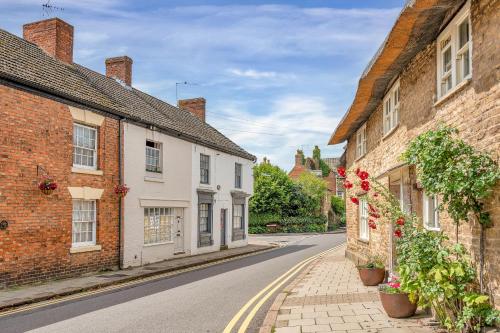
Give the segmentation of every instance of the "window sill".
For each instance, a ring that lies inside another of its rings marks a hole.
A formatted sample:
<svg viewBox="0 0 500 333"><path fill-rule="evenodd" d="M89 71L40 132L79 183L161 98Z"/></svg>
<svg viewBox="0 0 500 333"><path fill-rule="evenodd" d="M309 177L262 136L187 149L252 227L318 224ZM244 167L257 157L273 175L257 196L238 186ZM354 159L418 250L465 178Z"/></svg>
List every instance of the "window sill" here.
<svg viewBox="0 0 500 333"><path fill-rule="evenodd" d="M87 252L100 251L101 251L102 247L101 245L92 245L88 246L74 246L70 248L70 252L71 254Z"/></svg>
<svg viewBox="0 0 500 333"><path fill-rule="evenodd" d="M388 138L398 129L399 125L399 122L396 126L389 131L382 137L382 141L386 140Z"/></svg>
<svg viewBox="0 0 500 333"><path fill-rule="evenodd" d="M440 228L430 227L429 227L425 225L424 224L424 229L428 230L429 231L440 232L441 230Z"/></svg>
<svg viewBox="0 0 500 333"><path fill-rule="evenodd" d="M93 175L97 175L101 176L103 175L103 171L101 170L92 169L88 169L76 167L72 167L72 173L86 174Z"/></svg>
<svg viewBox="0 0 500 333"><path fill-rule="evenodd" d="M163 183L166 181L162 178L159 178L146 176L144 177L144 181L151 182Z"/></svg>
<svg viewBox="0 0 500 333"><path fill-rule="evenodd" d="M143 244L143 247L152 247L164 245L171 244L175 243L172 241L167 241L165 242L155 243L147 244Z"/></svg>
<svg viewBox="0 0 500 333"><path fill-rule="evenodd" d="M366 153L356 158L355 161L356 162L362 159L366 156Z"/></svg>
<svg viewBox="0 0 500 333"><path fill-rule="evenodd" d="M358 238L358 240L357 238L358 242L365 244L369 244L369 239Z"/></svg>
<svg viewBox="0 0 500 333"><path fill-rule="evenodd" d="M443 103L448 100L457 93L461 91L472 82L472 79L469 77L457 85L444 95L439 98L434 104L434 108L439 106Z"/></svg>

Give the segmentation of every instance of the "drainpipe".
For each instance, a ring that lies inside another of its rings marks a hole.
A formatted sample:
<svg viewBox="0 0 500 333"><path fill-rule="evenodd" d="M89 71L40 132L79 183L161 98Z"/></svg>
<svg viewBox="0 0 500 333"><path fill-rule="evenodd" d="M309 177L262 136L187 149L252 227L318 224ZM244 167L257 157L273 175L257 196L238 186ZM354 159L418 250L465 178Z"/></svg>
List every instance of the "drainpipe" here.
<svg viewBox="0 0 500 333"><path fill-rule="evenodd" d="M120 196L119 203L118 229L119 251L119 268L123 270L123 257L124 253L123 248L124 246L123 241L122 230L123 232L122 223L123 207L122 202L124 198ZM119 141L119 149L118 153L119 165L119 184L123 184L123 152L122 154L123 146L123 122L124 118L119 118L119 133L118 137Z"/></svg>

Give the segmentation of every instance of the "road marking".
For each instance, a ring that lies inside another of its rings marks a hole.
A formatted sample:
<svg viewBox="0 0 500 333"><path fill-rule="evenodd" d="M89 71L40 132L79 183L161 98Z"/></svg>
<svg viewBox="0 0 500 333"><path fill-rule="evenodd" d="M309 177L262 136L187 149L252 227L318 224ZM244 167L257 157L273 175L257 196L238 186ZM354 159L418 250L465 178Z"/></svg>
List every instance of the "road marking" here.
<svg viewBox="0 0 500 333"><path fill-rule="evenodd" d="M273 281L258 293L243 306L234 317L233 317L224 330L223 333L231 333L237 323L254 302L257 300L270 289L274 288L266 294L254 307L244 321L237 333L245 332L249 324L259 309L270 296L280 287L294 275L298 272L305 266L315 259L327 253L336 250L345 244L343 243L330 249L324 251L305 259L297 264ZM273 288L277 284L277 286Z"/></svg>
<svg viewBox="0 0 500 333"><path fill-rule="evenodd" d="M96 289L61 297L62 298L51 299L21 306L13 309L0 312L0 318L7 316L41 308L56 304L79 299L112 291L119 289L126 289L136 285L154 281L192 271L198 270L219 264L240 259L254 255L276 250L276 248L272 248L272 249L260 251L256 253L250 253L230 258L223 259L209 263L202 264L195 266L174 271L162 273L160 274L134 280Z"/></svg>

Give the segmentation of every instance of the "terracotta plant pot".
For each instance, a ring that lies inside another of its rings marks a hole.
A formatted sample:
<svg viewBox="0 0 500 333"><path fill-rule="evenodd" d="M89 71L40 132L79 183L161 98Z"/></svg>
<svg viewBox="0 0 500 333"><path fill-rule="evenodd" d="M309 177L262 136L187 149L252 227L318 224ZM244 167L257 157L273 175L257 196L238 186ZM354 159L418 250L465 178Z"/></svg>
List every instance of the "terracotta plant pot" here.
<svg viewBox="0 0 500 333"><path fill-rule="evenodd" d="M385 269L383 268L374 268L358 267L358 270L360 278L365 286L374 286L378 285L383 282L385 275Z"/></svg>
<svg viewBox="0 0 500 333"><path fill-rule="evenodd" d="M44 189L40 190L46 195L48 195L52 194L54 190L50 189Z"/></svg>
<svg viewBox="0 0 500 333"><path fill-rule="evenodd" d="M404 293L398 293L392 294L379 291L380 298L384 309L389 317L396 318L405 318L410 317L414 315L417 309L417 304L411 303L409 299L408 294Z"/></svg>

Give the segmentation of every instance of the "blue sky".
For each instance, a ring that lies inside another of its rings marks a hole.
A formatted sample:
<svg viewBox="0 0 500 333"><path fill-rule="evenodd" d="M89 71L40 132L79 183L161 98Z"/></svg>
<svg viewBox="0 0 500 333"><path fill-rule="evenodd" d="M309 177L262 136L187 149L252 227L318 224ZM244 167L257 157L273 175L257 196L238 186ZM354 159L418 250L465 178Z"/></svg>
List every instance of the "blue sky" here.
<svg viewBox="0 0 500 333"><path fill-rule="evenodd" d="M327 146L328 139L352 101L360 74L386 36L403 5L403 0L378 1L374 0L322 0L300 1L261 0L255 1L194 1L50 0L53 5L64 8L64 11L54 11L52 15L61 17L75 27L74 58L76 62L103 73L105 57L128 55L133 59L133 86L175 104L175 83L187 81L193 84L179 86L179 98L203 97L207 98L207 121L260 159L264 156L288 171L293 166L295 149L302 148L309 156L315 144L319 145L324 157L341 155L343 145ZM0 0L0 28L21 36L22 24L42 19L42 5L47 0Z"/></svg>

